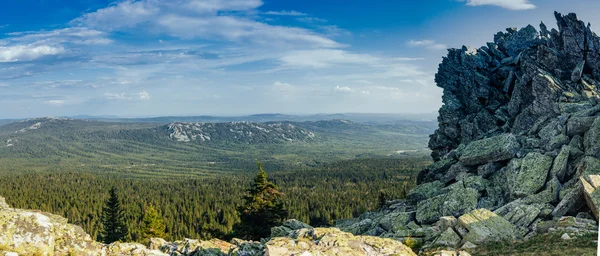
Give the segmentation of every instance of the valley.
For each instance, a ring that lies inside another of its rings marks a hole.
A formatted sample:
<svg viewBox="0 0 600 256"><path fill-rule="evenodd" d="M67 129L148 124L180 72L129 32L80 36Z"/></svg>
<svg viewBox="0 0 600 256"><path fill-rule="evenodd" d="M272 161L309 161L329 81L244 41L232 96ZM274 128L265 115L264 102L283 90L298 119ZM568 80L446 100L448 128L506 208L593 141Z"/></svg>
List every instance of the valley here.
<svg viewBox="0 0 600 256"><path fill-rule="evenodd" d="M239 221L236 207L241 204L245 191L256 172L256 162L260 161L285 194L284 201L290 217L318 226L332 226L337 219L355 217L364 212L379 207L378 198L382 192L389 198L402 198L413 185L417 172L431 162L426 143L437 123L430 121L373 121L363 122L338 119L298 121L235 121L218 123L202 122L198 119L165 123L158 122L60 118L37 118L10 122L0 126L0 140L7 143L0 146L0 193L10 205L21 208L41 210L65 216L73 223L81 226L94 237L99 236L101 210L110 189L115 187L122 196L131 241L141 241L140 220L144 207L149 204L156 205L167 223L167 239L227 237L235 223Z"/></svg>

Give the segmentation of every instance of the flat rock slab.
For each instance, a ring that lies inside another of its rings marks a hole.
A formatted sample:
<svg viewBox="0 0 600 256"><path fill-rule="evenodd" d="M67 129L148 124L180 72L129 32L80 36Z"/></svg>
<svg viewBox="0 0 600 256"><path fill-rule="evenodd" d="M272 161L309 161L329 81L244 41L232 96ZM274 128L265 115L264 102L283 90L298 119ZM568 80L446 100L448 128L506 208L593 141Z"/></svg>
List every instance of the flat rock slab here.
<svg viewBox="0 0 600 256"><path fill-rule="evenodd" d="M583 193L587 204L594 214L597 221L599 217L600 197L600 175L586 175L579 178L583 186Z"/></svg>
<svg viewBox="0 0 600 256"><path fill-rule="evenodd" d="M515 136L511 134L503 134L500 135L480 140L474 141L467 145L460 158L460 162L467 166L474 166L494 162L506 160L513 158L519 150L520 146Z"/></svg>
<svg viewBox="0 0 600 256"><path fill-rule="evenodd" d="M515 226L505 219L486 209L478 209L461 216L458 220L459 224L468 230L468 233L462 238L466 241L479 245L491 242L510 241L518 238L517 236L518 232Z"/></svg>
<svg viewBox="0 0 600 256"><path fill-rule="evenodd" d="M553 162L553 158L536 152L528 153L523 159L515 159L511 161L509 168L506 174L507 176L507 180L510 192L513 197L520 198L535 194L539 190L544 187L547 177Z"/></svg>

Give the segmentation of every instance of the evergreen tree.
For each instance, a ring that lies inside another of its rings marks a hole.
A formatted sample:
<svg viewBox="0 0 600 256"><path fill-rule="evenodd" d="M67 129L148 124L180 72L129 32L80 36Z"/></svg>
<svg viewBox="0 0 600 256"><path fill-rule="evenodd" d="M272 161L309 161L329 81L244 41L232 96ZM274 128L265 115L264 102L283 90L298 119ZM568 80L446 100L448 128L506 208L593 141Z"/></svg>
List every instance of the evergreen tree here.
<svg viewBox="0 0 600 256"><path fill-rule="evenodd" d="M113 187L110 191L110 196L105 205L103 209L101 219L102 223L102 227L101 240L105 243L109 244L118 241L123 241L126 237L128 233L127 228L124 221L123 210L115 188Z"/></svg>
<svg viewBox="0 0 600 256"><path fill-rule="evenodd" d="M165 230L166 226L163 218L154 207L152 204L151 204L146 207L143 218L142 223L142 238L144 242L151 238L166 238Z"/></svg>
<svg viewBox="0 0 600 256"><path fill-rule="evenodd" d="M241 222L237 224L234 228L235 235L243 239L252 240L258 240L262 238L270 237L270 229L275 226L280 225L287 216L287 212L283 206L282 200L283 193L278 191L278 187L267 179L267 173L262 167L261 163L258 163L258 173L251 188L247 191L248 195L244 197L245 204L238 208L240 215Z"/></svg>

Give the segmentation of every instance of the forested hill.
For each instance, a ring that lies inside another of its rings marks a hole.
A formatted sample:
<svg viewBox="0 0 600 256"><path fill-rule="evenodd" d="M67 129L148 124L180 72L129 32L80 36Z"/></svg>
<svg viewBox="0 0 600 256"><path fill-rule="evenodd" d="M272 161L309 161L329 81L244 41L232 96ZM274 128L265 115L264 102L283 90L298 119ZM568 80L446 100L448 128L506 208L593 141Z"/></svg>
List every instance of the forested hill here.
<svg viewBox="0 0 600 256"><path fill-rule="evenodd" d="M429 134L433 131L434 123L412 121L392 123L362 123L345 120L332 120L297 122L281 121L261 123L257 122L194 123L109 122L94 120L59 118L37 118L13 122L0 126L0 160L17 171L20 161L45 170L56 165L50 163L60 162L63 166L75 166L79 169L106 167L115 172L128 165L145 166L140 172L182 172L189 173L199 169L224 171L253 170L256 160L261 160L273 170L287 169L299 166L314 166L324 162L365 157L387 157L409 153L427 153L426 145Z"/></svg>

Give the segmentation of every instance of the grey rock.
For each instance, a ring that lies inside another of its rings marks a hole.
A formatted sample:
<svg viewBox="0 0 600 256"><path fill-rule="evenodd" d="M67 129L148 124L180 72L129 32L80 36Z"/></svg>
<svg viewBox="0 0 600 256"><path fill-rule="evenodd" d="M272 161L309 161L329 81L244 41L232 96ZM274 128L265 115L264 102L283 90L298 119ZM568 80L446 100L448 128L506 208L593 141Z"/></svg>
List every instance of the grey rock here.
<svg viewBox="0 0 600 256"><path fill-rule="evenodd" d="M582 185L579 181L574 188L570 189L568 193L564 197L554 209L551 215L558 217L563 216L569 212L574 211L580 208L584 204L583 193L583 189Z"/></svg>
<svg viewBox="0 0 600 256"><path fill-rule="evenodd" d="M556 177L560 180L564 180L565 177L567 173L568 165L568 160L570 153L570 146L563 146L557 157L554 159L553 164L551 171L551 175Z"/></svg>
<svg viewBox="0 0 600 256"><path fill-rule="evenodd" d="M514 159L512 160L506 173L508 186L511 195L515 198L523 197L534 194L538 191L545 185L545 182L554 158L538 153L533 152L528 154L522 159Z"/></svg>
<svg viewBox="0 0 600 256"><path fill-rule="evenodd" d="M483 178L487 178L489 177L497 171L501 169L502 167L503 166L499 163L488 163L483 165L482 165L477 168L477 175L483 177Z"/></svg>
<svg viewBox="0 0 600 256"><path fill-rule="evenodd" d="M433 223L443 216L459 216L476 208L478 199L481 196L477 190L470 188L466 188L462 186L456 186L446 192L446 193L429 198L422 201L418 202L417 207L416 220L420 223L428 224Z"/></svg>
<svg viewBox="0 0 600 256"><path fill-rule="evenodd" d="M467 145L460 159L460 162L468 166L477 165L505 160L513 158L516 154L520 146L515 136L511 134L504 134L481 140L475 141Z"/></svg>
<svg viewBox="0 0 600 256"><path fill-rule="evenodd" d="M566 128L567 130L567 135L571 137L577 135L582 135L589 130L596 118L597 117L591 117L587 116L585 117L572 117L568 120Z"/></svg>

